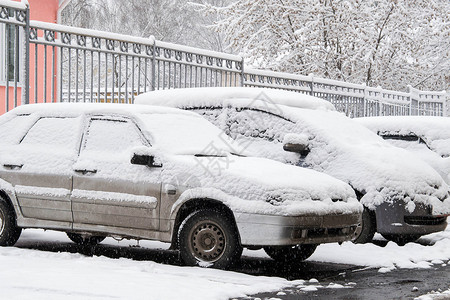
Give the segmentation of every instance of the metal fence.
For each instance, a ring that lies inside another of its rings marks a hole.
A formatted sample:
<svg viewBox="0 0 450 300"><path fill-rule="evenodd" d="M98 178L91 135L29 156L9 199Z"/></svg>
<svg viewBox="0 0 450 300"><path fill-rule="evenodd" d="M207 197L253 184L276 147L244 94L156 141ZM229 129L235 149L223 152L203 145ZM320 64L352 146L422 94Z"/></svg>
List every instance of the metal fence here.
<svg viewBox="0 0 450 300"><path fill-rule="evenodd" d="M251 69L244 70L244 60L239 56L167 43L156 40L152 37L148 39L34 21L29 21L29 9L25 4L4 0L0 0L0 32L14 32L5 36L1 41L2 56L3 82L0 76L0 99L8 99L0 110L4 112L22 103L55 102L96 102L133 103L135 95L152 90L197 87L235 86L261 87L290 90L316 96L332 102L338 110L344 112L350 117L385 115L446 115L446 92L424 92L411 88L406 92L398 92L315 77Z"/></svg>
<svg viewBox="0 0 450 300"><path fill-rule="evenodd" d="M290 90L315 96L329 101L335 105L336 109L351 117L394 115L424 115L447 116L446 103L447 96L445 91L439 92L430 92L420 91L409 86L409 92L402 92L387 90L380 88L369 87L363 84L355 84L310 76L306 76L260 70L246 69L243 82L244 86L261 87Z"/></svg>

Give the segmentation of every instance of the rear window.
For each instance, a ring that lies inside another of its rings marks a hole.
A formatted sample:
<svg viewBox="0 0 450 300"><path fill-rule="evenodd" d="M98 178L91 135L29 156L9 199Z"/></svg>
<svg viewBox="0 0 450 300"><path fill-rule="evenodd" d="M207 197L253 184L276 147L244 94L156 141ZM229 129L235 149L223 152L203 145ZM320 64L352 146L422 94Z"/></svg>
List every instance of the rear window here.
<svg viewBox="0 0 450 300"><path fill-rule="evenodd" d="M48 146L73 150L79 145L80 137L80 133L81 118L40 118L28 132L21 142L22 145L39 146L49 147Z"/></svg>
<svg viewBox="0 0 450 300"><path fill-rule="evenodd" d="M21 141L23 137L34 122L35 118L29 115L20 115L14 117L8 121L4 123L0 124L0 144L9 145L17 144Z"/></svg>

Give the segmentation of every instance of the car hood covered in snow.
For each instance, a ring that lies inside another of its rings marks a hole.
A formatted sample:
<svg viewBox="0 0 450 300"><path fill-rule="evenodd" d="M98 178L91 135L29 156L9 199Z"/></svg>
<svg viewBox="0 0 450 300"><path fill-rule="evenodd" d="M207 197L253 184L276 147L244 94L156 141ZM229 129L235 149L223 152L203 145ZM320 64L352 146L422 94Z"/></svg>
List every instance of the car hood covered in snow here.
<svg viewBox="0 0 450 300"><path fill-rule="evenodd" d="M240 212L264 214L290 215L309 214L313 215L342 214L361 212L362 208L350 186L330 176L311 170L287 165L274 161L262 158L241 157L233 155L218 157L194 157L190 155L163 155L161 160L165 168L162 181L185 187L185 191L181 196L179 201L200 197L214 199L222 201L235 211Z"/></svg>

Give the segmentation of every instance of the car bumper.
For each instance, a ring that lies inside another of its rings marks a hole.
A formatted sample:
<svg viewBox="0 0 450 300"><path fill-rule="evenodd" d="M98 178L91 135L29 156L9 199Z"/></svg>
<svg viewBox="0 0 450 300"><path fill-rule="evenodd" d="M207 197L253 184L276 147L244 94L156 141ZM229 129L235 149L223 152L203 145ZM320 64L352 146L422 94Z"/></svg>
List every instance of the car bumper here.
<svg viewBox="0 0 450 300"><path fill-rule="evenodd" d="M361 213L349 214L342 214L319 216L315 215L297 216L279 216L240 213L235 213L236 222L239 232L242 246L275 246L303 244L316 244L347 241L353 239L359 234L361 219Z"/></svg>
<svg viewBox="0 0 450 300"><path fill-rule="evenodd" d="M417 235L424 235L445 230L447 224L446 220L448 216L434 216L431 212L431 207L420 204L416 204L415 210L411 213L406 210L404 202L401 200L390 203L383 203L376 208L376 212L377 232L382 234Z"/></svg>

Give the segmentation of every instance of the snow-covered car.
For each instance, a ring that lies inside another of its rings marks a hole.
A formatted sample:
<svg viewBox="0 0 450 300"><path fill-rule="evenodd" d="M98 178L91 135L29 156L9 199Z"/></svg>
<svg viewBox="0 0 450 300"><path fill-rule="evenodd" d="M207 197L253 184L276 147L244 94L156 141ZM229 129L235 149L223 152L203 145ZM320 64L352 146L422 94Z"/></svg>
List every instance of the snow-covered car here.
<svg viewBox="0 0 450 300"><path fill-rule="evenodd" d="M357 118L356 121L373 131L392 144L398 147L403 148L415 154L435 169L449 185L450 183L450 118L434 116L384 116L382 117Z"/></svg>
<svg viewBox="0 0 450 300"><path fill-rule="evenodd" d="M197 114L171 108L113 104L37 104L18 107L0 118L0 245L12 245L18 240L22 228L41 228L65 231L74 242L92 244L98 243L106 236L140 239L152 239L172 243L172 248L178 248L185 264L225 268L240 257L243 247L263 247L275 259L295 261L305 259L313 253L318 243L349 241L356 236L361 219L362 208L350 186L330 176L311 170L305 170L266 159L232 155L232 141L220 137L221 131Z"/></svg>
<svg viewBox="0 0 450 300"><path fill-rule="evenodd" d="M362 231L360 235L355 241L361 243L371 241L375 232L379 232L386 238L401 244L414 240L423 235L444 230L447 224L446 217L450 212L450 200L448 196L448 186L435 170L422 161L417 161L413 155L388 143L366 128L335 110L334 106L325 100L310 96L282 90L251 88L194 88L190 89L155 91L139 95L134 103L168 106L190 110L198 113L223 130L224 134L232 138L243 147L262 157L273 159L284 163L306 167L331 175L350 184L353 188L364 207Z"/></svg>

